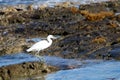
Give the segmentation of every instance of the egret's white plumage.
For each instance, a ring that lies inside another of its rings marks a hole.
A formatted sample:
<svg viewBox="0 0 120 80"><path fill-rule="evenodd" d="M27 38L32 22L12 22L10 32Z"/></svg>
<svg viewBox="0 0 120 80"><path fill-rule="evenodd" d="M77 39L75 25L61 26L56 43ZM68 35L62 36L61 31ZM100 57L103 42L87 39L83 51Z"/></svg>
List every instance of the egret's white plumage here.
<svg viewBox="0 0 120 80"><path fill-rule="evenodd" d="M57 38L52 35L49 35L47 38L47 40L43 40L36 43L28 49L26 51L28 52L33 51L37 51L39 54L39 51L43 50L51 46L52 42L52 39L56 39Z"/></svg>

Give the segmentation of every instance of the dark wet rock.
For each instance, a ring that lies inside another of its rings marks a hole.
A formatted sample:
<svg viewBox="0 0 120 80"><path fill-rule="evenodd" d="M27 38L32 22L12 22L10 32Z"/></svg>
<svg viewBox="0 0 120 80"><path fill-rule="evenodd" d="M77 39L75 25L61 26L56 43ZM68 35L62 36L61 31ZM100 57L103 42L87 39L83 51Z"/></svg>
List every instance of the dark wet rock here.
<svg viewBox="0 0 120 80"><path fill-rule="evenodd" d="M113 58L113 59L117 59L120 60L120 45L114 46L116 45L114 45L111 51L108 52L109 56Z"/></svg>
<svg viewBox="0 0 120 80"><path fill-rule="evenodd" d="M0 48L1 46L0 51L0 55L6 54L15 53L19 52L24 51L26 43L26 40L24 39L20 39L18 40L17 38L13 37L11 38L4 38L4 39L0 41L2 41L1 44ZM13 45L14 45L14 46L13 47Z"/></svg>
<svg viewBox="0 0 120 80"><path fill-rule="evenodd" d="M16 35L18 33L24 33L25 29L21 27L17 28L15 30Z"/></svg>
<svg viewBox="0 0 120 80"><path fill-rule="evenodd" d="M109 11L107 10L109 9L105 8L105 4L104 3L98 4L100 3L95 3L94 5L94 3L91 5L92 4L82 5L78 8L81 10L87 10L91 12L95 12L96 13L102 11ZM96 9L95 5L96 6L98 6L96 7L100 9Z"/></svg>
<svg viewBox="0 0 120 80"><path fill-rule="evenodd" d="M43 36L47 36L48 34L59 35L62 37L58 39L57 39L50 48L45 50L46 51L41 52L41 55L52 55L61 56L65 58L81 58L85 59L90 58L98 58L98 56L106 56L106 54L103 55L100 54L95 55L96 51L103 50L102 54L105 52L107 46L112 46L120 43L120 26L119 15L115 15L117 11L118 14L120 10L118 10L120 2L116 1L114 2L97 3L95 4L82 5L78 8L72 7L55 7L53 8L47 7L43 9L33 9L32 6L28 6L29 9L23 10L17 10L17 8L11 7L0 12L4 12L5 13L1 15L0 22L1 27L0 25L1 31L0 29L1 34L0 35L2 36L0 44L1 44L0 49L0 54L13 53L19 52L21 51L25 51L26 48L31 46L32 44L26 42L25 38L31 38ZM110 4L111 5L113 6L111 8ZM96 11L96 7L98 8ZM90 55L93 54L92 56Z"/></svg>
<svg viewBox="0 0 120 80"><path fill-rule="evenodd" d="M120 14L116 16L116 20L119 22L120 22Z"/></svg>
<svg viewBox="0 0 120 80"><path fill-rule="evenodd" d="M112 2L110 1L106 2L104 2L100 4L98 3L94 3L91 5L92 4L83 5L78 8L81 10L87 10L91 12L95 12L96 14L96 12L105 11L110 11L119 12L119 10L120 4L119 6L120 2L118 1L114 1ZM96 7L100 9L96 9L95 5L96 6L98 6Z"/></svg>
<svg viewBox="0 0 120 80"><path fill-rule="evenodd" d="M43 74L44 72L44 74L49 73L53 71L56 71L57 69L57 68L45 65L45 64L38 62L29 62L27 63L18 64L2 67L0 69L0 76L2 80L10 80L15 77L30 76L39 74Z"/></svg>
<svg viewBox="0 0 120 80"><path fill-rule="evenodd" d="M0 12L0 15L4 15L5 13L4 12Z"/></svg>

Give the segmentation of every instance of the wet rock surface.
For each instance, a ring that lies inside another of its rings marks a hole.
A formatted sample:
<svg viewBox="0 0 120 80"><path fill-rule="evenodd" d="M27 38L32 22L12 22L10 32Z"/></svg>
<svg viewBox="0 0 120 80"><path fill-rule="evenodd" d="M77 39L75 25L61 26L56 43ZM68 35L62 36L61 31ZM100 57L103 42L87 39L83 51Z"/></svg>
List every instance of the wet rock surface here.
<svg viewBox="0 0 120 80"><path fill-rule="evenodd" d="M109 46L111 46L120 42L120 35L119 13L119 7L120 2L118 1L116 2L96 3L97 4L82 5L78 8L72 7L63 8L65 7L58 7L50 8L48 7L44 9L35 9L19 10L15 8L11 7L6 9L7 10L1 10L2 13L5 13L0 15L1 17L0 25L1 31L1 38L0 55L4 54L9 53L7 54L23 51L27 48L30 43L26 43L26 38L32 38L44 36L45 38L48 34L59 35L62 37L57 40L54 43L50 48L41 53L41 54L46 55L54 55L61 56L67 58L88 58L90 54L99 49ZM97 5L98 9L96 10L95 6L96 7ZM110 4L111 5L113 6L111 8ZM33 7L28 7L31 8Z"/></svg>
<svg viewBox="0 0 120 80"><path fill-rule="evenodd" d="M0 69L0 76L1 80L10 80L14 78L14 77L18 77L22 76L20 77L27 76L35 75L42 74L40 75L52 72L56 70L57 70L57 68L49 66L48 66L45 64L38 62L34 62L30 63L32 62L28 62L26 63L18 64L2 67Z"/></svg>
<svg viewBox="0 0 120 80"><path fill-rule="evenodd" d="M0 55L9 54L20 52L25 52L26 49L30 47L30 46L35 43L27 42L26 43L26 39L40 37L47 37L48 34L58 35L61 36L61 37L54 41L52 46L44 51L40 52L40 55L46 55L59 56L64 58L81 59L120 59L120 55L119 51L120 41L120 1L116 1L112 2L98 3L94 4L80 5L79 8L73 7L55 7L53 8L49 7L42 9L41 8L35 9L31 7L33 6L26 7L25 9L10 7L3 10L2 8L0 11ZM2 77L8 75L8 80L10 76L15 74L10 72L12 72L13 71L9 71L9 67L4 67L0 69L2 74L1 73ZM29 64L35 67L37 66L34 66L39 64L30 63L26 63L26 68ZM23 71L27 71L22 67L23 64L19 65ZM16 69L16 73L17 71L21 72L15 68L12 69ZM30 69L31 71L30 65L28 69L29 70ZM36 68L33 72L33 74L35 70L38 70Z"/></svg>

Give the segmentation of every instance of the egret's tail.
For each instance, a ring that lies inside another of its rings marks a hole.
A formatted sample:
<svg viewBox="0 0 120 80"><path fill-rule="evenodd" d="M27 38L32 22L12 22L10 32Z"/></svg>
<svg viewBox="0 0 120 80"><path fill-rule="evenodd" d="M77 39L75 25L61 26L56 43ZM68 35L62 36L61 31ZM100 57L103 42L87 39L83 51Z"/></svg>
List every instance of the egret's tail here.
<svg viewBox="0 0 120 80"><path fill-rule="evenodd" d="M30 49L25 50L28 52L29 52L32 50Z"/></svg>

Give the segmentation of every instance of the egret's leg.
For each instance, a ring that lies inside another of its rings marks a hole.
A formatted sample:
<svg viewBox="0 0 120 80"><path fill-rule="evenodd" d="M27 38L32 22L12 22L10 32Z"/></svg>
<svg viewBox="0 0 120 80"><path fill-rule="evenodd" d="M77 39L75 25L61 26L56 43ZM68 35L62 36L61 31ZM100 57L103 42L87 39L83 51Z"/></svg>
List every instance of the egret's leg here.
<svg viewBox="0 0 120 80"><path fill-rule="evenodd" d="M38 56L39 61L45 62L43 56L42 58L39 54L40 49L35 55L37 58Z"/></svg>
<svg viewBox="0 0 120 80"><path fill-rule="evenodd" d="M38 56L39 56L39 51L37 51L35 55Z"/></svg>

